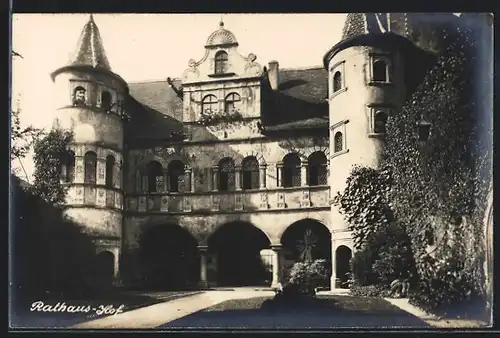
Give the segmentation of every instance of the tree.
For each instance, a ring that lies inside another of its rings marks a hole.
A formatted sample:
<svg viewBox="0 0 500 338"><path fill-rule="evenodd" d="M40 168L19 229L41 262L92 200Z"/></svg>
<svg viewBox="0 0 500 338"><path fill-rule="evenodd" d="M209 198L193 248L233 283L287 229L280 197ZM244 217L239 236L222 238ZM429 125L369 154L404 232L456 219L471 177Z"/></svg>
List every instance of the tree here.
<svg viewBox="0 0 500 338"><path fill-rule="evenodd" d="M17 159L23 159L28 154L36 140L43 134L42 130L34 127L30 125L26 127L21 127L20 110L11 110L11 151L10 155L11 161Z"/></svg>
<svg viewBox="0 0 500 338"><path fill-rule="evenodd" d="M24 171L22 161L29 152L34 143L43 133L41 129L33 127L32 125L27 125L29 126L23 128L21 125L20 114L21 112L19 108L15 109L11 109L11 148L10 157L11 161L18 159ZM18 52L12 51L12 56L22 57ZM28 179L27 173L25 171L24 173Z"/></svg>
<svg viewBox="0 0 500 338"><path fill-rule="evenodd" d="M65 199L66 189L60 182L61 164L61 160L68 157L68 145L72 137L72 133L58 129L54 129L42 138L37 140L34 146L34 156L35 168L33 190L35 194L46 201L56 205L60 205L64 203Z"/></svg>

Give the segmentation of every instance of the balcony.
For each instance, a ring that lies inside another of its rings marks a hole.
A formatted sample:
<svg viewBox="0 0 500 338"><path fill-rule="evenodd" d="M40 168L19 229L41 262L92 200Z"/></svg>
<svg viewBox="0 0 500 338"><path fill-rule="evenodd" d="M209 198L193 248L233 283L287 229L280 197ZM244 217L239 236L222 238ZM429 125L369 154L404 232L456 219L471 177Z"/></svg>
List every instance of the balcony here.
<svg viewBox="0 0 500 338"><path fill-rule="evenodd" d="M66 199L66 204L69 205L92 206L103 208L108 208L122 210L123 208L123 196L120 191L113 189L106 188L105 186L84 184L72 184L68 189Z"/></svg>
<svg viewBox="0 0 500 338"><path fill-rule="evenodd" d="M180 213L224 213L255 212L310 209L329 209L329 186L315 186L313 187L302 187L267 189L244 190L227 192L214 191L203 193L161 193L129 195L126 199L126 210L132 212L157 212Z"/></svg>

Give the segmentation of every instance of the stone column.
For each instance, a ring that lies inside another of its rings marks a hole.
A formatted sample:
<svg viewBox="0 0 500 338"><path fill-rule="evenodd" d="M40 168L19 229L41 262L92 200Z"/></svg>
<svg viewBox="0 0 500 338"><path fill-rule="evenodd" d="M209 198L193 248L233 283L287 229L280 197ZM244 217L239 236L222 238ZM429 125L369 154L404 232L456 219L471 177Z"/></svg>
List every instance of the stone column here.
<svg viewBox="0 0 500 338"><path fill-rule="evenodd" d="M332 270L330 286L331 291L335 291L337 283L336 270L336 251L337 247L334 238L335 233L331 232L331 248L332 252L331 257L332 257L331 262L331 268Z"/></svg>
<svg viewBox="0 0 500 338"><path fill-rule="evenodd" d="M301 186L307 186L308 184L308 161L306 160L302 160L301 165Z"/></svg>
<svg viewBox="0 0 500 338"><path fill-rule="evenodd" d="M184 191L187 192L192 192L192 170L190 167L186 167L188 168L185 168L185 184Z"/></svg>
<svg viewBox="0 0 500 338"><path fill-rule="evenodd" d="M206 246L198 246L198 250L200 254L200 279L199 286L202 288L207 288L208 286L207 273L207 259L208 247Z"/></svg>
<svg viewBox="0 0 500 338"><path fill-rule="evenodd" d="M242 190L242 170L241 166L236 166L235 169L235 190Z"/></svg>
<svg viewBox="0 0 500 338"><path fill-rule="evenodd" d="M170 187L169 186L169 177L168 172L164 172L163 177L163 190L164 192L168 192Z"/></svg>
<svg viewBox="0 0 500 338"><path fill-rule="evenodd" d="M266 188L266 164L260 164L259 167L259 185L260 189L262 189Z"/></svg>
<svg viewBox="0 0 500 338"><path fill-rule="evenodd" d="M101 158L98 158L97 161L97 171L96 176L97 174L96 180L96 184L100 185L104 185L106 181L106 160Z"/></svg>
<svg viewBox="0 0 500 338"><path fill-rule="evenodd" d="M80 156L75 156L75 176L74 183L83 183L84 181L84 157Z"/></svg>
<svg viewBox="0 0 500 338"><path fill-rule="evenodd" d="M277 172L277 187L283 187L283 164L284 163L280 162L276 164Z"/></svg>
<svg viewBox="0 0 500 338"><path fill-rule="evenodd" d="M218 191L219 175L219 169L217 166L213 166L215 167L212 167L212 191Z"/></svg>
<svg viewBox="0 0 500 338"><path fill-rule="evenodd" d="M273 276L271 288L272 287L277 287L277 286L280 281L280 274L281 270L280 265L280 254L282 247L282 245L272 245L271 248L274 252L272 265L273 271L272 278Z"/></svg>
<svg viewBox="0 0 500 338"><path fill-rule="evenodd" d="M117 249L113 251L114 257L114 278L117 279L119 275L119 249Z"/></svg>

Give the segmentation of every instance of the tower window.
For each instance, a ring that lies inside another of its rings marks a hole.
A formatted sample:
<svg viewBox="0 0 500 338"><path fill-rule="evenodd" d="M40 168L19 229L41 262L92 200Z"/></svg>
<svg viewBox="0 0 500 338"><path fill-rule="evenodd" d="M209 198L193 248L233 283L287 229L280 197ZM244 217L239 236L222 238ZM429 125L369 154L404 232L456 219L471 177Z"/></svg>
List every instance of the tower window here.
<svg viewBox="0 0 500 338"><path fill-rule="evenodd" d="M310 155L308 161L308 183L310 186L325 185L327 184L327 160L325 155L322 151L317 151Z"/></svg>
<svg viewBox="0 0 500 338"><path fill-rule="evenodd" d="M283 187L294 187L301 186L301 161L299 157L296 153L292 153L285 156L283 160L283 175L282 179Z"/></svg>
<svg viewBox="0 0 500 338"><path fill-rule="evenodd" d="M85 170L84 183L94 184L96 183L97 161L97 156L95 152L89 151L84 156Z"/></svg>
<svg viewBox="0 0 500 338"><path fill-rule="evenodd" d="M386 124L388 119L388 115L384 112L382 111L378 111L375 113L374 120L374 133L377 134L385 134L386 132Z"/></svg>
<svg viewBox="0 0 500 338"><path fill-rule="evenodd" d="M343 136L342 132L336 132L334 138L334 150L335 152L339 152L343 150Z"/></svg>
<svg viewBox="0 0 500 338"><path fill-rule="evenodd" d="M225 112L230 112L234 111L238 103L241 99L239 94L235 93L231 93L225 97Z"/></svg>
<svg viewBox="0 0 500 338"><path fill-rule="evenodd" d="M243 189L259 189L259 164L257 160L254 156L250 156L245 158L242 162L242 185Z"/></svg>
<svg viewBox="0 0 500 338"><path fill-rule="evenodd" d="M217 111L218 109L218 101L216 96L214 95L208 95L204 97L202 101L202 111L205 112L210 112Z"/></svg>
<svg viewBox="0 0 500 338"><path fill-rule="evenodd" d="M235 190L235 168L234 161L230 158L223 158L219 163L219 184L218 191L230 191Z"/></svg>
<svg viewBox="0 0 500 338"><path fill-rule="evenodd" d="M107 91L103 91L101 95L101 105L104 110L107 111L111 108L112 100L112 95Z"/></svg>
<svg viewBox="0 0 500 338"><path fill-rule="evenodd" d="M178 160L174 160L169 163L168 167L169 185L169 191L172 192L178 192L182 189L180 189L180 184L184 179L185 172L184 168L184 164L182 161Z"/></svg>
<svg viewBox="0 0 500 338"><path fill-rule="evenodd" d="M79 86L75 88L73 94L73 104L76 105L81 105L85 104L86 100L86 89L81 86Z"/></svg>
<svg viewBox="0 0 500 338"><path fill-rule="evenodd" d="M380 82L388 82L387 76L387 72L388 68L386 62L382 60L376 60L373 64L373 81Z"/></svg>
<svg viewBox="0 0 500 338"><path fill-rule="evenodd" d="M62 159L61 163L62 173L63 178L65 183L70 183L74 181L75 173L75 154L72 150L67 152Z"/></svg>
<svg viewBox="0 0 500 338"><path fill-rule="evenodd" d="M333 77L333 91L336 92L342 89L342 75L340 71L336 71Z"/></svg>
<svg viewBox="0 0 500 338"><path fill-rule="evenodd" d="M146 171L147 171L148 185L148 192L158 192L162 191L164 186L163 175L163 170L162 166L159 162L155 161L150 161L152 162L148 163Z"/></svg>
<svg viewBox="0 0 500 338"><path fill-rule="evenodd" d="M227 72L228 60L228 54L224 51L220 51L216 53L215 58L215 74L223 74Z"/></svg>
<svg viewBox="0 0 500 338"><path fill-rule="evenodd" d="M106 164L105 183L106 187L112 188L114 184L114 174L115 160L114 156L110 155L106 157Z"/></svg>

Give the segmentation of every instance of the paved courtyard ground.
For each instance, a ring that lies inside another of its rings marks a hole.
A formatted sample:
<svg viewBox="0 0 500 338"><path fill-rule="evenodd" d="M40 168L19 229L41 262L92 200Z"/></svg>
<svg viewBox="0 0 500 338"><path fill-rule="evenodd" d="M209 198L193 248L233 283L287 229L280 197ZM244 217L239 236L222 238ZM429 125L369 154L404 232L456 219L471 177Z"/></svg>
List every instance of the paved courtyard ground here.
<svg viewBox="0 0 500 338"><path fill-rule="evenodd" d="M83 296L53 296L49 295L37 296L26 296L26 298L18 300L11 308L10 327L15 328L33 329L44 328L62 328L87 322L108 316L105 312L110 312L119 308L125 313L131 311L156 304L163 303L198 293L193 291L168 291L148 293L140 292L112 292L95 294ZM59 310L63 302L68 310L70 306L81 307L88 307L92 310L86 313L82 312L54 311L29 311L41 301L44 305L52 305L53 307L59 302Z"/></svg>
<svg viewBox="0 0 500 338"><path fill-rule="evenodd" d="M349 296L346 292L333 294L321 293L314 300L299 304L285 304L272 301L274 293L268 289L243 288L219 289L194 293L193 291L178 292L132 292L122 293L120 297L106 300L116 308L121 304L126 304L123 313L105 316L43 313L32 314L22 318L23 325L19 325L19 317L16 327L44 328L109 329L265 329L341 329L364 328L371 329L453 327L482 327L482 323L464 320L456 321L441 320L420 311L403 300ZM66 303L78 303L77 299Z"/></svg>
<svg viewBox="0 0 500 338"><path fill-rule="evenodd" d="M257 297L243 300L237 299L226 301L165 324L160 328L193 328L214 329L223 328L246 329L324 329L339 328L343 329L356 328L430 328L429 324L417 317L397 307L382 299L336 295L332 296L319 296L309 304L273 306L272 296Z"/></svg>

